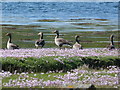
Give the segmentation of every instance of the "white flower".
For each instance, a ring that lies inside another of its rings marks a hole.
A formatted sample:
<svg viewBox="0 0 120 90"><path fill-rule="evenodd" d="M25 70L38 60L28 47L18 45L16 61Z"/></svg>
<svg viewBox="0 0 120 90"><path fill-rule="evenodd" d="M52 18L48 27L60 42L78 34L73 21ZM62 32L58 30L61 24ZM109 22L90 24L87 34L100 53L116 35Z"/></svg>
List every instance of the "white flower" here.
<svg viewBox="0 0 120 90"><path fill-rule="evenodd" d="M36 74L33 75L36 76Z"/></svg>

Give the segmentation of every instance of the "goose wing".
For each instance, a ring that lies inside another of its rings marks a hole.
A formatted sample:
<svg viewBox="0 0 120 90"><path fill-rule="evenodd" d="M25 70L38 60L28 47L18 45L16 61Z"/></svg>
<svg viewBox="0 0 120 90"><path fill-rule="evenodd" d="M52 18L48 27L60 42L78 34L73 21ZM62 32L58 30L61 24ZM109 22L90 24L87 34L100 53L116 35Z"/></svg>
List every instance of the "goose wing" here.
<svg viewBox="0 0 120 90"><path fill-rule="evenodd" d="M68 41L62 38L57 38L57 41L63 43L70 43Z"/></svg>
<svg viewBox="0 0 120 90"><path fill-rule="evenodd" d="M9 44L12 48L13 46L13 49L19 49L19 46L15 44L11 43Z"/></svg>
<svg viewBox="0 0 120 90"><path fill-rule="evenodd" d="M57 38L57 43L58 41L60 45L63 44L61 45L65 44L70 45L71 48L73 46L71 45L73 44L69 43L70 42L62 38Z"/></svg>
<svg viewBox="0 0 120 90"><path fill-rule="evenodd" d="M45 42L42 38L41 40L37 40L35 43L35 44L40 45L44 45L45 43Z"/></svg>

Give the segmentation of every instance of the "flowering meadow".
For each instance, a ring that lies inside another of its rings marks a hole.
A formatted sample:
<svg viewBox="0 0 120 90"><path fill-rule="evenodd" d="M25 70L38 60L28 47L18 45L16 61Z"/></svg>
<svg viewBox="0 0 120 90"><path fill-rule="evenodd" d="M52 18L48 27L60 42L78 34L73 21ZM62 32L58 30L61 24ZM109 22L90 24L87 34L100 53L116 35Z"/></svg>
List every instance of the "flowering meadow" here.
<svg viewBox="0 0 120 90"><path fill-rule="evenodd" d="M92 84L96 86L97 87L104 88L108 87L109 88L115 88L119 87L119 79L118 75L120 72L119 66L120 66L119 62L120 60L118 57L118 49L110 50L109 50L105 48L95 48L78 50L74 49L64 49L48 48L45 48L41 49L23 49L9 50L5 50L1 49L0 51L2 60L1 59L2 65L2 72L0 72L0 78L1 76L3 81L1 86L6 87L29 88L31 87L34 88L83 88L87 88Z"/></svg>
<svg viewBox="0 0 120 90"><path fill-rule="evenodd" d="M45 48L41 49L23 49L9 50L5 50L1 49L0 52L1 53L2 53L0 56L1 57L24 57L22 58L31 57L36 57L38 58L46 56L66 56L70 57L77 56L85 57L90 56L118 56L118 51L117 49L113 50L109 50L105 48L97 48L85 49L81 50L71 49L62 49L62 50L55 48Z"/></svg>
<svg viewBox="0 0 120 90"><path fill-rule="evenodd" d="M91 70L87 67L88 68L84 67L80 68L69 71L63 74L61 74L62 72L60 71L56 73L51 71L44 73L32 73L34 72L28 73L29 72L17 73L18 72L13 73L2 71L0 74L0 75L3 79L3 87L18 87L22 88L27 87L29 88L32 87L47 88L45 87L52 88L83 88L87 88L92 84L93 84L97 87L102 87L117 88L119 86L118 82L118 76L117 76L120 70L118 67L114 66L110 66L106 69L102 70ZM12 77L6 82L5 83L5 78L9 78ZM50 79L51 79L52 77L52 80L47 80ZM13 77L15 78L12 78Z"/></svg>

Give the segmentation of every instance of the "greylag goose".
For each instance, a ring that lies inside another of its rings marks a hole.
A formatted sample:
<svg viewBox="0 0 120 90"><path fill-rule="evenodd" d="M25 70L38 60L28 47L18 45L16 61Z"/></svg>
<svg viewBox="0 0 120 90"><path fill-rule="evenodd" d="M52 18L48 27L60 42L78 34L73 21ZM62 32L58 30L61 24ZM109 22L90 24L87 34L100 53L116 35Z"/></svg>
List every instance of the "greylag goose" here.
<svg viewBox="0 0 120 90"><path fill-rule="evenodd" d="M60 31L56 30L53 32L56 33L55 39L55 43L61 50L61 48L64 44L72 46L71 45L67 40L66 40L62 38L59 38L59 32Z"/></svg>
<svg viewBox="0 0 120 90"><path fill-rule="evenodd" d="M12 43L11 39L12 39L11 33L7 33L6 36L10 36L9 37L7 44L7 49L19 49L19 46Z"/></svg>
<svg viewBox="0 0 120 90"><path fill-rule="evenodd" d="M83 49L81 44L80 44L78 39L79 37L77 34L75 37L76 42L73 46L73 49Z"/></svg>
<svg viewBox="0 0 120 90"><path fill-rule="evenodd" d="M45 42L43 38L43 34L44 33L40 32L37 34L40 36L39 41L38 39L35 43L35 46L38 50L38 47L42 47L41 48L45 45Z"/></svg>
<svg viewBox="0 0 120 90"><path fill-rule="evenodd" d="M93 84L90 86L89 87L87 90L96 90L96 88Z"/></svg>
<svg viewBox="0 0 120 90"><path fill-rule="evenodd" d="M110 45L108 46L109 50L115 49L114 42L113 41L114 35L111 35L110 38Z"/></svg>

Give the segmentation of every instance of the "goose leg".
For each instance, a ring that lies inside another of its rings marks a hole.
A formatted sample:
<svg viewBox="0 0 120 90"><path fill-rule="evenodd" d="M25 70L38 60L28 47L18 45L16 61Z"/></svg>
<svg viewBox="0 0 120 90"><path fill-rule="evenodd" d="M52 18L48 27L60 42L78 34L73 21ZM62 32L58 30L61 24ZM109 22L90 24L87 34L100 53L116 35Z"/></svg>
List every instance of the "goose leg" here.
<svg viewBox="0 0 120 90"><path fill-rule="evenodd" d="M38 46L36 46L36 49L38 49Z"/></svg>

